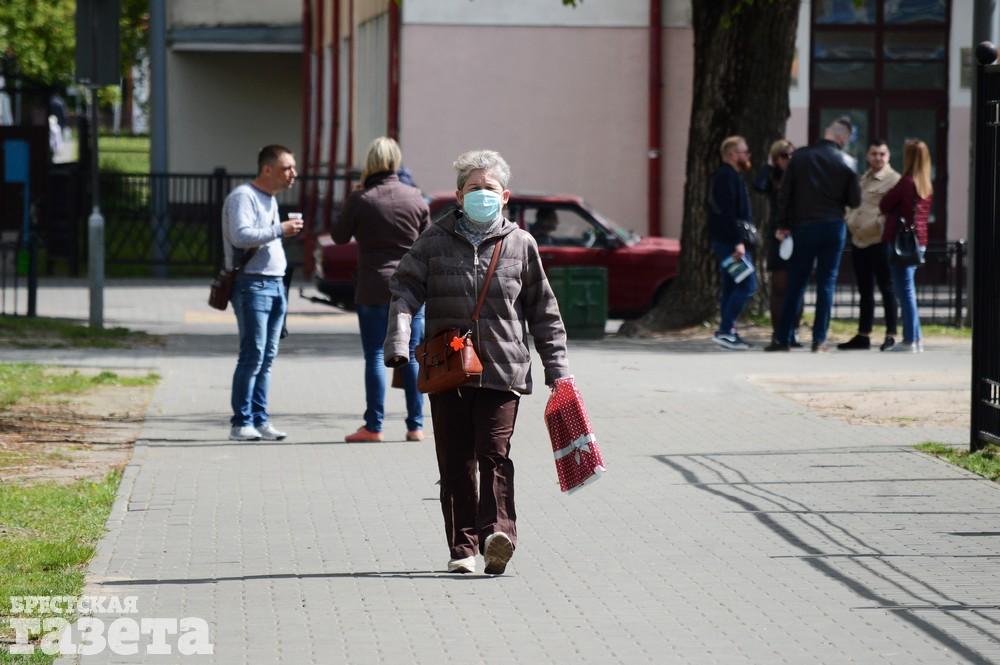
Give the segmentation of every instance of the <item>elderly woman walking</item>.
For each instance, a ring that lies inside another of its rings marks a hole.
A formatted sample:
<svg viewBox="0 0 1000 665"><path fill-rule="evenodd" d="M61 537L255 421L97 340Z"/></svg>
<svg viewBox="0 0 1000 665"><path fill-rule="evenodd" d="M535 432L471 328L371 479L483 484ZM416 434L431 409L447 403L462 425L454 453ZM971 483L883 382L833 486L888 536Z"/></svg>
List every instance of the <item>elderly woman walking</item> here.
<svg viewBox="0 0 1000 665"><path fill-rule="evenodd" d="M346 243L356 237L359 253L355 299L365 362L366 407L363 426L344 438L348 442L382 442L386 380L383 352L389 313L389 281L400 260L430 223L429 210L418 189L400 182L396 173L401 163L401 150L393 138L379 137L370 144L362 177L363 188L350 194L330 235L336 243ZM423 338L423 311L417 308L414 313L408 365L403 369L407 409L406 440L418 441L423 439L423 396L417 389L417 363L412 357L412 350Z"/></svg>
<svg viewBox="0 0 1000 665"><path fill-rule="evenodd" d="M426 302L426 324L429 338L448 327L468 331L484 368L481 378L455 389L430 396L440 483L440 498L449 553L448 571L459 573L474 573L476 552L483 553L486 574L502 574L516 546L514 467L509 454L520 398L532 391L528 332L543 363L545 381L548 386L569 375L565 330L552 289L544 274L536 242L531 235L503 216L503 209L509 198L510 167L496 151L482 150L461 154L453 165L457 172L457 201L460 209L433 224L413 245L390 282L392 296L384 358L390 367L407 362L413 317ZM493 279L489 282L479 321L472 323L473 313L494 252L498 253Z"/></svg>

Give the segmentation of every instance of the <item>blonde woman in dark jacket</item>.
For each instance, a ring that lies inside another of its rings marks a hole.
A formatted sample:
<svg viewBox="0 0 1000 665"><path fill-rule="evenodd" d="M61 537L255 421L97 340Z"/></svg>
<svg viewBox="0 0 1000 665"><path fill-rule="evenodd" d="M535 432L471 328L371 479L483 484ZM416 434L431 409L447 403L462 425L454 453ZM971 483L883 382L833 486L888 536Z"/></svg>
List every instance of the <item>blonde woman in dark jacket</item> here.
<svg viewBox="0 0 1000 665"><path fill-rule="evenodd" d="M528 332L542 361L546 385L569 375L566 353L566 334L556 301L544 273L535 239L501 214L509 196L510 169L501 156L492 150L464 152L456 161L458 210L435 223L416 241L390 282L392 296L384 355L389 366L406 363L414 313L426 304L426 324L428 337L451 326L471 331L473 342L484 368L481 378L458 389L430 396L440 483L440 497L450 558L449 572L474 573L476 552L483 553L486 574L502 574L516 546L513 463L508 455L520 398L532 391ZM477 324L470 320L492 256L499 246L500 256ZM480 473L477 493L476 470Z"/></svg>
<svg viewBox="0 0 1000 665"><path fill-rule="evenodd" d="M353 238L357 239L359 253L355 299L365 363L366 406L363 426L345 437L346 442L382 442L386 380L383 353L390 301L389 281L399 262L430 222L429 209L418 189L400 182L396 174L401 162L401 150L393 138L379 137L370 144L362 177L363 188L350 194L330 235L336 243L347 243ZM404 368L404 384L407 408L406 439L412 441L423 440L423 396L417 389L417 363L412 357L412 348L423 340L423 311L417 311L414 318L409 365Z"/></svg>

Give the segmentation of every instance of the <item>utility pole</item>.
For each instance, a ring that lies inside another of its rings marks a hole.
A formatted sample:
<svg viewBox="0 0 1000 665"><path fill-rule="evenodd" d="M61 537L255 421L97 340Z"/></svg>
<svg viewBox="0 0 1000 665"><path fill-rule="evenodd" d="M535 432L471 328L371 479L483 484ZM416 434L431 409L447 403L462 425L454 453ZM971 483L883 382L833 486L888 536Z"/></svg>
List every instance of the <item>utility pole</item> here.
<svg viewBox="0 0 1000 665"><path fill-rule="evenodd" d="M98 93L100 86L120 84L120 41L119 36L120 0L77 0L76 15L76 76L78 81L90 89L91 133L91 182L92 212L88 219L88 267L90 299L89 323L92 328L103 328L103 302L105 255L104 229L105 221L100 209L100 188L98 146L99 124Z"/></svg>
<svg viewBox="0 0 1000 665"><path fill-rule="evenodd" d="M970 123L969 175L966 254L966 291L969 295L968 321L971 326L973 308L971 304L974 291L975 222L973 218L976 198L975 187L976 153L975 134L978 120L979 104L977 86L973 84L971 94ZM986 41L994 42L994 19L996 4L995 0L974 0L973 13L973 37L970 50L974 53L977 45ZM975 70L977 66L974 54L971 65Z"/></svg>

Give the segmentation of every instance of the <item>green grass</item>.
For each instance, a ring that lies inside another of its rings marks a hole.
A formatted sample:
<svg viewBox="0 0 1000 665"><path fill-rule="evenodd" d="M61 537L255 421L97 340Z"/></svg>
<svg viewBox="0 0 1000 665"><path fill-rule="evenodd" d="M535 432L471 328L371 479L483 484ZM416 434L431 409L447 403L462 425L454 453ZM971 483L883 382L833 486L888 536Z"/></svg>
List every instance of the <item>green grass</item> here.
<svg viewBox="0 0 1000 665"><path fill-rule="evenodd" d="M148 136L123 136L103 135L99 137L98 151L101 171L116 171L126 173L150 173L150 142Z"/></svg>
<svg viewBox="0 0 1000 665"><path fill-rule="evenodd" d="M60 485L52 483L33 485L0 484L0 616L11 616L10 596L45 596L58 595L79 596L83 589L86 565L92 557L114 500L121 474L115 470L99 482L81 481L71 485ZM12 656L0 647L0 663L51 663L55 657L46 656L37 650L34 656ZM13 638L13 631L0 625L0 636Z"/></svg>
<svg viewBox="0 0 1000 665"><path fill-rule="evenodd" d="M926 442L916 446L917 450L936 456L995 482L1000 480L1000 446L990 445L974 453L935 442Z"/></svg>
<svg viewBox="0 0 1000 665"><path fill-rule="evenodd" d="M957 327L938 324L921 323L921 332L925 338L936 337L947 337L963 339L971 339L971 327ZM830 334L848 338L856 334L858 327L857 320L841 319L832 319L829 328ZM884 334L884 326L876 325L872 334L874 338L880 339ZM812 316L803 316L803 326L812 326ZM901 339L900 335L897 335L897 340Z"/></svg>
<svg viewBox="0 0 1000 665"><path fill-rule="evenodd" d="M939 337L944 338L971 339L972 331L971 327L957 327L939 324L921 323L921 331L925 338ZM830 336L849 338L856 334L858 327L858 320L848 319L831 319L829 330ZM742 318L760 327L771 328L770 316L766 314L759 315L747 314ZM813 319L812 315L807 314L802 317L801 328L807 329L812 326ZM872 334L874 338L880 339L884 334L884 326L876 325ZM897 340L901 338L898 334Z"/></svg>
<svg viewBox="0 0 1000 665"><path fill-rule="evenodd" d="M161 337L120 327L96 329L69 320L41 317L21 317L0 315L0 346L11 346L23 348L70 347L107 348L129 348L135 346L163 345Z"/></svg>
<svg viewBox="0 0 1000 665"><path fill-rule="evenodd" d="M143 386L156 384L160 376L151 372L143 376L120 376L110 371L102 371L95 375L85 375L75 370L71 372L59 372L45 366L29 363L0 363L0 409L6 408L20 401L48 395L72 393L79 393L98 386L112 385L121 386Z"/></svg>

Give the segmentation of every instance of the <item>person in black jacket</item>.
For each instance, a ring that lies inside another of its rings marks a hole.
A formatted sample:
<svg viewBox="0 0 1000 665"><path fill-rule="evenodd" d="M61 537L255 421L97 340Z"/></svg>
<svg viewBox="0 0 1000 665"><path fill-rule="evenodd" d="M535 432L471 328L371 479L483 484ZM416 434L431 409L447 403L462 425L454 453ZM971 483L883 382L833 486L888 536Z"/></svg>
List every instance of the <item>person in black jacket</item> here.
<svg viewBox="0 0 1000 665"><path fill-rule="evenodd" d="M737 334L735 323L756 289L752 252L755 248L748 243L748 233L753 233L749 195L742 173L751 169L750 153L745 140L742 136L730 136L723 140L720 149L722 162L711 178L708 197L709 233L712 250L720 262L720 326L713 336L713 342L729 350L747 350L751 346Z"/></svg>
<svg viewBox="0 0 1000 665"><path fill-rule="evenodd" d="M846 239L845 209L859 206L861 197L857 174L848 164L841 151L850 141L853 129L849 119L842 117L834 121L826 128L823 139L814 145L796 151L789 162L778 197L778 227L776 237L781 240L791 233L794 241L794 249L790 262L789 285L782 309L781 321L775 341L765 351L787 351L793 338L792 329L812 268L816 265L817 299L812 334L812 352L827 351L826 341L840 258Z"/></svg>
<svg viewBox="0 0 1000 665"><path fill-rule="evenodd" d="M772 143L769 153L769 161L759 169L753 183L754 190L767 196L769 205L769 216L767 229L770 233L767 244L766 269L770 273L769 288L769 305L772 328L772 342L776 341L784 298L788 288L788 261L782 258L779 253L781 242L772 234L777 227L778 194L783 176L795 148L791 142L785 139L778 139ZM795 338L801 316L801 309L792 328L792 340L790 344L793 348L801 346Z"/></svg>

